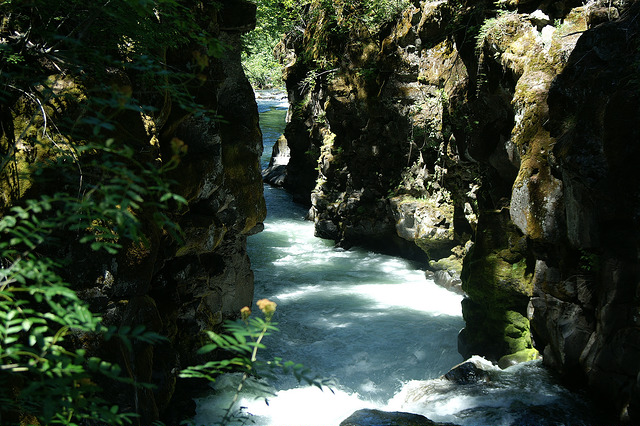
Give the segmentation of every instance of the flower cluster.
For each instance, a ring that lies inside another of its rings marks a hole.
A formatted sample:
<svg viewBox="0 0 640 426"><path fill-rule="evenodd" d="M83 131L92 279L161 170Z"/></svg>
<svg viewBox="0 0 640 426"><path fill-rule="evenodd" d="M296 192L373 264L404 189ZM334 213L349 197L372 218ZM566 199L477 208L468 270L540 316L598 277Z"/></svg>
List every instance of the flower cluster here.
<svg viewBox="0 0 640 426"><path fill-rule="evenodd" d="M249 307L245 306L240 310L242 320L246 322L251 314L251 310Z"/></svg>
<svg viewBox="0 0 640 426"><path fill-rule="evenodd" d="M271 320L276 310L277 304L274 302L267 299L261 299L256 302L258 307L264 315L266 320L269 321ZM246 322L252 313L251 309L247 305L240 310L241 319Z"/></svg>
<svg viewBox="0 0 640 426"><path fill-rule="evenodd" d="M258 307L263 313L265 316L266 321L270 321L272 317L276 310L277 304L274 302L267 299L261 299L256 302L256 303Z"/></svg>

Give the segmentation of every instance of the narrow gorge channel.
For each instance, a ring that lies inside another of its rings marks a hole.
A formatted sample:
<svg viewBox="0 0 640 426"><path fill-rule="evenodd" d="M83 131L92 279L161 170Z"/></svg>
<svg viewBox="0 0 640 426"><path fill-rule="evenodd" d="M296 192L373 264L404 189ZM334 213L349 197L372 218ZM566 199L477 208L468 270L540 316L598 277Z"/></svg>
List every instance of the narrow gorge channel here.
<svg viewBox="0 0 640 426"><path fill-rule="evenodd" d="M285 376L271 382L251 381L243 390L237 406L246 408L254 424L269 426L337 426L354 411L364 408L417 413L436 421L465 425L593 425L593 415L582 400L556 383L538 361L521 364L503 370L480 358L475 361L488 371L486 380L470 384L459 384L440 378L453 366L463 361L457 350L457 334L464 325L460 304L462 296L441 288L428 279L418 265L403 259L374 253L356 248L349 250L335 248L333 242L314 237L314 223L304 220L306 209L292 201L291 195L281 189L264 185L268 214L264 231L248 239L248 250L255 276L255 299L268 298L278 303L276 317L280 332L265 339L266 349L260 356L266 360L277 356L303 364L318 374L336 380L331 391L298 384L293 377ZM287 105L280 98L267 93L257 97L265 148L261 164L267 166L272 147L284 128ZM212 396L198 400L197 425L216 425L234 397L240 375L228 375L216 381Z"/></svg>
<svg viewBox="0 0 640 426"><path fill-rule="evenodd" d="M169 0L95 2L3 1L0 59L0 374L0 426L110 424L152 425L363 426L396 425L404 412L452 425L640 425L640 126L640 0L373 0L220 0L188 2ZM284 375L246 382L236 408L249 418L220 421L238 389L238 375L218 376L218 366L239 366L208 339L266 297L278 304L274 319L282 331L266 337L258 358L298 362L333 384L322 392ZM353 412L399 412L392 422L353 420ZM256 94L252 88L284 85L287 95L271 92Z"/></svg>

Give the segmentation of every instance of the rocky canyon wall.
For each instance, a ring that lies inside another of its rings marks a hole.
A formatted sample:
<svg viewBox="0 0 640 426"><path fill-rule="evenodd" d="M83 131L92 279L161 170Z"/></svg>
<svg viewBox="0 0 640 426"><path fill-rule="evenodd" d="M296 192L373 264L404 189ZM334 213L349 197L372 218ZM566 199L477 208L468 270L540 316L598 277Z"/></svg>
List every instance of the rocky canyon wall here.
<svg viewBox="0 0 640 426"><path fill-rule="evenodd" d="M291 157L283 185L309 206L318 236L331 239L341 246L365 245L423 259L438 282L455 288L460 281L467 296L462 305L466 326L459 336L459 348L464 357L479 353L503 366L544 355L544 361L571 383L590 388L619 418L637 420L640 377L638 334L638 189L634 171L640 143L638 5L630 1L605 2L535 1L473 2L443 1L412 1L394 22L379 22L358 18L358 5L337 1L330 9L315 1L308 11L305 31L291 33L279 46L292 109L285 133Z"/></svg>
<svg viewBox="0 0 640 426"><path fill-rule="evenodd" d="M188 76L186 85L160 91L135 70L107 70L114 82L101 81L120 93L142 100L153 106L147 114L125 109L116 114L112 137L117 143L124 141L135 150L134 161L163 164L180 154L180 163L167 177L175 181L173 191L188 202L167 212L184 232L184 244L180 244L152 220L155 211L143 210L137 213L147 243L122 242L125 248L115 257L103 252L89 252L69 235L59 256L73 260L65 276L95 313L101 315L105 326L141 325L168 338L157 345L137 341L131 349L114 339L107 342L79 333L75 343L87 350L87 356L95 355L122 366L123 375L137 382L155 384L154 389L109 383L103 384L108 399L123 410L140 414L135 423L145 425L162 418L167 424L178 424L190 414L193 383L182 383L177 376L181 369L204 360L195 353L204 342L204 330L218 330L225 319L237 317L241 308L253 302L253 276L246 250L246 237L261 230L266 213L259 160L263 148L254 93L240 65L240 36L255 26L256 5L250 2L234 0L199 6L196 15L208 32L226 47L220 56L204 45L195 43L164 51L165 65L173 72ZM24 198L37 196L42 187L30 187L29 178L17 169L23 165L44 159L27 158L29 146L19 146L14 167L11 162L2 172L3 197L1 209ZM58 86L65 87L75 96L57 110L52 110L50 120L77 119L74 103L91 96L92 87L75 85L72 77L64 78L52 66L51 79L60 79ZM3 114L13 111L17 139L21 132L44 132L42 128L22 129L19 124L24 121L15 105L4 105ZM193 100L210 114L194 114L186 107L184 90L196 94ZM56 190L65 189L60 179ZM71 176L72 182L78 182L78 176ZM85 182L94 177L86 173ZM30 103L26 98L15 103Z"/></svg>

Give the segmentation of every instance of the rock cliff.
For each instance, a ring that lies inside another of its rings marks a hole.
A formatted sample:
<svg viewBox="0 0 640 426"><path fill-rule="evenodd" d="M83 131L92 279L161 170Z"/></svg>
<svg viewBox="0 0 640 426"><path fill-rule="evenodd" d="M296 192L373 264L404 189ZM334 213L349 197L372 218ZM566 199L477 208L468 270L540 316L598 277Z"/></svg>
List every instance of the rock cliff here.
<svg viewBox="0 0 640 426"><path fill-rule="evenodd" d="M532 325L549 364L578 381L585 381L618 410L622 417L637 423L640 413L638 345L638 292L640 280L638 260L639 223L638 186L632 167L640 158L640 86L636 78L640 61L640 44L638 40L638 3L614 22L605 22L590 29L578 41L563 72L554 80L549 92L549 132L556 141L554 172L562 185L562 225L559 229L560 242L547 238L545 254L538 256L535 269Z"/></svg>
<svg viewBox="0 0 640 426"><path fill-rule="evenodd" d="M620 417L638 420L639 373L637 324L638 296L638 190L632 167L638 159L639 92L638 5L633 2L541 2L537 1L469 2L443 0L406 2L394 21L375 21L362 14L360 3L336 2L331 6L314 1L308 10L306 31L289 34L279 47L292 108L285 133L291 156L283 185L308 204L318 235L346 247L361 244L423 258L439 281L451 284L460 279L467 296L462 304L466 325L458 340L462 355L482 354L503 366L544 355L545 362L569 380L606 396L604 403Z"/></svg>
<svg viewBox="0 0 640 426"><path fill-rule="evenodd" d="M196 14L208 32L226 47L221 56L203 44L191 43L179 49L164 49L165 65L177 74L188 77L184 86L172 87L148 81L140 70L106 70L114 81L101 81L117 91L152 105L146 114L133 110L125 110L113 115L115 125L108 128L116 142L124 141L135 150L134 159L139 162L166 163L180 153L180 163L167 177L175 181L174 192L186 199L187 205L168 212L184 233L184 244L179 244L167 233L160 230L153 221L155 211L143 210L138 215L146 240L145 244L125 242L123 250L114 257L101 252L89 253L69 236L60 256L74 260L65 276L94 312L102 316L105 326L141 325L166 337L167 341L154 346L138 341L131 349L113 339L107 342L83 335L76 336L76 343L88 351L122 366L124 375L140 383L153 383L156 389L104 383L109 399L123 409L140 415L136 424L149 424L161 418L169 424L177 424L188 416L192 384L184 384L176 377L182 368L203 360L195 355L204 338L203 330L219 329L223 320L238 316L241 308L252 303L253 295L253 276L246 250L246 236L260 231L266 213L259 160L263 148L254 93L240 65L240 36L255 26L256 5L250 2L233 0L216 5L201 5ZM3 197L0 209L43 188L30 188L29 177L17 169L19 163L36 161L27 157L29 146L18 146L15 165L3 163L2 178ZM92 97L92 86L75 86L52 69L53 85L76 91L74 100ZM17 106L29 100L18 100L2 109L4 125L8 114L13 114L13 130L20 136L22 117ZM186 106L183 90L197 94L192 101L217 114L219 118L195 114ZM77 119L78 109L63 107L51 113L57 120ZM63 180L56 183L61 190Z"/></svg>

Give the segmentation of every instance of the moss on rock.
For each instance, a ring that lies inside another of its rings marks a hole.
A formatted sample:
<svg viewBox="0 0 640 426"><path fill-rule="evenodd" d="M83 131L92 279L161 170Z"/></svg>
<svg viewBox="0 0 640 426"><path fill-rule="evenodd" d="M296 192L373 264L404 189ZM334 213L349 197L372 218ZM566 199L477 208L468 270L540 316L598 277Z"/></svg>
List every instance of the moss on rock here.
<svg viewBox="0 0 640 426"><path fill-rule="evenodd" d="M524 350L533 348L529 322L526 315L528 300L533 294L533 268L529 259L526 239L510 221L508 209L494 212L485 212L481 217L478 226L477 242L465 260L462 273L463 289L470 297L463 304L463 314L467 325L461 336L459 349L465 357L481 353L494 361L506 355Z"/></svg>
<svg viewBox="0 0 640 426"><path fill-rule="evenodd" d="M541 357L540 353L534 348L530 348L521 350L512 354L506 355L501 358L498 362L498 366L503 369L516 364L535 360Z"/></svg>

